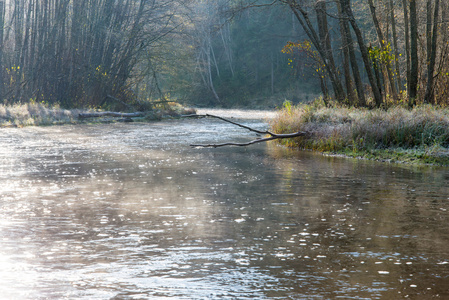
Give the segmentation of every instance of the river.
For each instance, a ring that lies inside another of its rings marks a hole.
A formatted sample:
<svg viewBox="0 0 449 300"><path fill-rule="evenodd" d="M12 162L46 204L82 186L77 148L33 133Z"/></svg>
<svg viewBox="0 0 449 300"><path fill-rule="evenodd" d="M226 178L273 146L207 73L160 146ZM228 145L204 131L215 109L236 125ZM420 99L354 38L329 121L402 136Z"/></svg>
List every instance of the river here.
<svg viewBox="0 0 449 300"><path fill-rule="evenodd" d="M449 168L420 167L341 158L287 149L274 143L258 144L247 147L191 148L189 144L247 141L256 138L255 134L216 119L183 119L149 123L140 123L14 128L0 129L0 299L359 299L449 299ZM262 129L267 126L263 119L271 114L221 111L229 116L236 115L243 124Z"/></svg>

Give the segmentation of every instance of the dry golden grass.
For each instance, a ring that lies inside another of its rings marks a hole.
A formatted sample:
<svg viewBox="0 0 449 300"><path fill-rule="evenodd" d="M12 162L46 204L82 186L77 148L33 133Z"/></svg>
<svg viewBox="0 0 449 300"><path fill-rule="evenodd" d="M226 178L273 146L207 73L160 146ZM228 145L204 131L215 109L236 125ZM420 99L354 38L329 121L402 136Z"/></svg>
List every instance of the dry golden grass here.
<svg viewBox="0 0 449 300"><path fill-rule="evenodd" d="M297 131L305 131L311 134L307 136L288 141L288 145L295 146L306 149L335 152L360 151L367 151L383 149L402 149L406 150L413 149L423 152L446 153L449 146L449 109L427 105L419 106L411 110L398 106L386 110L376 109L371 110L341 107L328 108L316 103L309 105L292 106L287 102L270 124L274 132L285 133Z"/></svg>
<svg viewBox="0 0 449 300"><path fill-rule="evenodd" d="M0 105L0 126L5 127L12 126L17 127L39 125L51 125L60 124L75 123L79 114L80 110L68 110L62 109L57 106L51 107L41 104L17 104L15 105L7 105L9 106Z"/></svg>
<svg viewBox="0 0 449 300"><path fill-rule="evenodd" d="M81 109L70 109L72 110L63 109L58 106L54 106L50 107L44 104L32 104L0 105L0 127L13 127L36 126L41 126L67 124L76 124L87 120L81 121L78 118L79 113L84 113L95 112L95 110L89 109L79 110ZM153 110L148 111L145 118L140 118L140 121L157 120L163 117L176 117L183 114L192 114L196 112L194 109L183 107L177 103L173 103L162 109L157 108ZM114 120L106 120L103 118L95 118L86 121L89 122L103 122L107 121L111 122Z"/></svg>

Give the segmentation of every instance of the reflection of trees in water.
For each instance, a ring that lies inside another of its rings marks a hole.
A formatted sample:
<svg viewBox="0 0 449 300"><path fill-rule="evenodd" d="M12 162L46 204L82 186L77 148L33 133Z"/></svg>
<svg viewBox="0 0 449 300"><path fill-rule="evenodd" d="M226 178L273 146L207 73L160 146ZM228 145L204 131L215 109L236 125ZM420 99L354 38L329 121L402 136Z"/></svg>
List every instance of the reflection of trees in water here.
<svg viewBox="0 0 449 300"><path fill-rule="evenodd" d="M402 290L402 295L411 294L437 294L426 288L447 286L448 268L438 263L445 261L449 235L445 226L448 220L447 210L449 206L447 202L448 188L444 183L444 172L435 172L434 168L419 168L336 158L313 158L314 154L302 153L289 160L274 160L284 179L280 184L289 196L291 216L289 222L295 226L283 231L284 252L292 254L292 261L298 258L315 271L319 265L312 259L322 256L318 261L323 262L321 271L326 271L337 280L357 275L359 286L361 282L371 285L380 280L378 274L388 274L402 280L390 295ZM272 147L273 157L282 157L284 149ZM303 233L302 248L292 241L300 237ZM422 270L423 265L429 267L427 271ZM413 283L418 283L418 288L413 287Z"/></svg>

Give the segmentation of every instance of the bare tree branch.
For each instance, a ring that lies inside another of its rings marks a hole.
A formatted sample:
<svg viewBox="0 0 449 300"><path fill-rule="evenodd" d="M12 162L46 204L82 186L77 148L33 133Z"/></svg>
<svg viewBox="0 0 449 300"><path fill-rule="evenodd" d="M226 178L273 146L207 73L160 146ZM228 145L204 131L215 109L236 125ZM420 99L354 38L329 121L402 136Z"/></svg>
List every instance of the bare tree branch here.
<svg viewBox="0 0 449 300"><path fill-rule="evenodd" d="M307 135L307 132L298 131L298 132L286 134L276 134L269 131L263 131L255 129L245 125L240 124L236 122L223 118L219 116L208 114L203 115L187 115L182 117L213 117L232 124L237 126L259 134L266 134L270 136L268 137L262 138L254 140L244 143L238 143L230 142L218 144L192 144L189 146L196 148L198 147L203 148L214 148L228 146L247 146L258 143L265 142L277 139L281 139L298 137Z"/></svg>
<svg viewBox="0 0 449 300"><path fill-rule="evenodd" d="M221 120L232 124L256 133L263 134L268 134L272 136L273 136L277 135L268 131L263 131L257 130L252 128L235 122L224 118L219 116L209 114L205 114L206 117L211 117L216 118Z"/></svg>

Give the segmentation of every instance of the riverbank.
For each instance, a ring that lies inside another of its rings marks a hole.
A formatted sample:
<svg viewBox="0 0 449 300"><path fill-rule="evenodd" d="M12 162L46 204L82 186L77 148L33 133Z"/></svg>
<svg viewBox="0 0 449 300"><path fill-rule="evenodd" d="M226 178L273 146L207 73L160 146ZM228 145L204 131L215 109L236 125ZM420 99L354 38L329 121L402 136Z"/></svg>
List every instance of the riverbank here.
<svg viewBox="0 0 449 300"><path fill-rule="evenodd" d="M270 123L272 130L278 133L286 133L300 131L308 132L308 136L280 141L291 147L319 151L329 155L343 155L352 157L392 162L401 162L417 164L449 165L449 109L430 106L420 106L411 110L401 107L394 107L387 110L376 109L372 110L356 108L334 107L328 108L316 103L308 105L293 106L287 102Z"/></svg>
<svg viewBox="0 0 449 300"><path fill-rule="evenodd" d="M126 121L130 121L130 118L115 118L107 116L98 118L86 118L80 119L79 114L85 114L101 112L102 111L91 109L64 109L58 106L50 106L42 104L17 104L15 105L0 105L0 127L11 127L42 126L70 124L89 123L108 123ZM175 117L184 114L190 114L196 111L192 109L183 107L174 103L161 108L143 112L141 117L133 119L141 121L153 121L171 117Z"/></svg>

